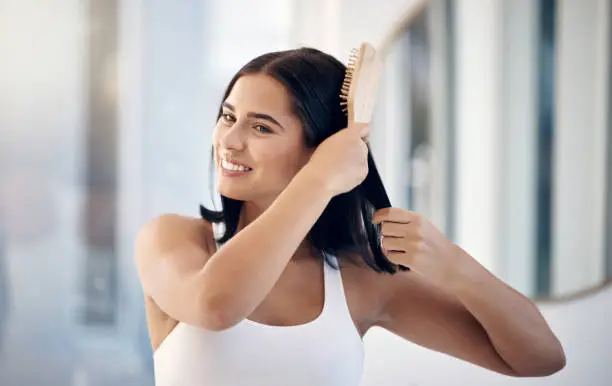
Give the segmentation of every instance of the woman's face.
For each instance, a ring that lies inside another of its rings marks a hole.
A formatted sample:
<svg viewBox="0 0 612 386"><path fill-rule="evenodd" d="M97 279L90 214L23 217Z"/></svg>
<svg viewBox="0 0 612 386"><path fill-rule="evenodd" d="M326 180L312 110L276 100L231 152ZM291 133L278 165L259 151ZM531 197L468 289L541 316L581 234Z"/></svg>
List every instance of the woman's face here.
<svg viewBox="0 0 612 386"><path fill-rule="evenodd" d="M283 85L270 76L262 74L245 75L238 79L227 98L223 103L222 114L214 130L213 141L215 151L217 190L223 196L268 207L289 183L295 175L308 161L313 151L305 146L302 124L293 112L290 97Z"/></svg>

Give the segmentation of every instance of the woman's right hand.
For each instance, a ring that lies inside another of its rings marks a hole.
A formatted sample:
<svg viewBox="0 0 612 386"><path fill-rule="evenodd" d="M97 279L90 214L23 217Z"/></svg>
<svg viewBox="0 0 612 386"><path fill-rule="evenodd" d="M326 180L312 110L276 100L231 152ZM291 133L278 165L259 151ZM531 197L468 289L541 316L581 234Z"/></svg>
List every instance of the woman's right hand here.
<svg viewBox="0 0 612 386"><path fill-rule="evenodd" d="M363 138L369 136L369 124L357 124L356 125L343 129L324 140L315 150L303 171L309 174L317 183L321 183L332 196L348 192L361 184L368 174L368 147Z"/></svg>

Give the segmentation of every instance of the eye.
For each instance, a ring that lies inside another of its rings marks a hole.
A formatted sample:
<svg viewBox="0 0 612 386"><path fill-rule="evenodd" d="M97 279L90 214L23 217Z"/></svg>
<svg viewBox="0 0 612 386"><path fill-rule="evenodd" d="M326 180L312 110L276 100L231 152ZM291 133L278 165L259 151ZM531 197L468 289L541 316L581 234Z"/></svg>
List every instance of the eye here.
<svg viewBox="0 0 612 386"><path fill-rule="evenodd" d="M220 118L226 122L234 122L235 120L234 116L232 114L228 113L223 113Z"/></svg>
<svg viewBox="0 0 612 386"><path fill-rule="evenodd" d="M267 127L267 126L259 124L257 124L252 127L259 133L265 134L272 133L274 132Z"/></svg>

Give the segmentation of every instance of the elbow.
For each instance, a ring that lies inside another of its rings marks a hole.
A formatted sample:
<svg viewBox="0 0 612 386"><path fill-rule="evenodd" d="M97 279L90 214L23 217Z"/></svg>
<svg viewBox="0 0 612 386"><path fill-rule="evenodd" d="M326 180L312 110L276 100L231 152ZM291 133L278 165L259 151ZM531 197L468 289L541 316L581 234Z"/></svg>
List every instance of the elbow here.
<svg viewBox="0 0 612 386"><path fill-rule="evenodd" d="M210 331L221 331L229 329L239 323L243 318L237 317L235 312L232 307L232 302L224 300L219 297L209 297L200 302L200 310L198 320L199 326Z"/></svg>
<svg viewBox="0 0 612 386"><path fill-rule="evenodd" d="M559 340L555 339L555 342L550 349L547 354L543 356L541 363L541 369L540 373L535 375L541 377L548 376L552 375L564 369L566 365L566 356L563 348Z"/></svg>
<svg viewBox="0 0 612 386"><path fill-rule="evenodd" d="M551 355L549 359L546 363L545 370L541 376L548 376L554 374L563 370L566 366L566 357L563 349L559 344L559 349L554 353L556 354Z"/></svg>
<svg viewBox="0 0 612 386"><path fill-rule="evenodd" d="M221 313L214 311L207 311L206 315L202 316L199 321L199 326L207 330L217 332L227 330L234 326L235 324L228 321L228 319Z"/></svg>
<svg viewBox="0 0 612 386"><path fill-rule="evenodd" d="M565 357L558 358L550 359L545 362L541 362L537 367L533 369L520 374L523 377L545 377L550 376L561 371L565 367L566 363Z"/></svg>
<svg viewBox="0 0 612 386"><path fill-rule="evenodd" d="M564 356L563 358L552 360L545 362L541 362L529 369L528 369L516 374L520 377L545 377L550 376L561 371L565 367L566 363Z"/></svg>
<svg viewBox="0 0 612 386"><path fill-rule="evenodd" d="M544 355L538 359L531 360L531 366L521 372L517 372L519 377L547 377L559 372L565 368L566 364L566 357L563 349L559 343L558 348L557 348Z"/></svg>
<svg viewBox="0 0 612 386"><path fill-rule="evenodd" d="M563 350L562 349L560 354L556 360L551 368L553 370L547 375L551 375L560 371L564 369L565 368L567 363L565 354Z"/></svg>
<svg viewBox="0 0 612 386"><path fill-rule="evenodd" d="M551 367L552 371L547 375L551 375L560 371L566 367L567 361L566 357L565 352L560 342L557 339L556 344L556 348L552 356Z"/></svg>

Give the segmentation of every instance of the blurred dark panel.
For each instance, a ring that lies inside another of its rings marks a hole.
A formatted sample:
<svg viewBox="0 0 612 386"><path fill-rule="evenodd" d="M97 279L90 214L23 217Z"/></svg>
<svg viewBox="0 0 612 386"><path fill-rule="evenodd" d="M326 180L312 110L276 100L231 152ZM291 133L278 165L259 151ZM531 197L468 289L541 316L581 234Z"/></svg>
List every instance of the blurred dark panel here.
<svg viewBox="0 0 612 386"><path fill-rule="evenodd" d="M557 9L555 0L539 0L540 9L538 47L539 56L538 61L538 87L539 91L538 100L538 118L537 153L536 157L538 166L537 177L537 210L536 227L537 231L536 244L536 296L545 297L549 295L551 290L551 263L552 209L553 202L552 191L554 129L555 59L556 42L555 23Z"/></svg>
<svg viewBox="0 0 612 386"><path fill-rule="evenodd" d="M87 39L87 59L86 80L88 101L86 105L87 115L87 123L85 140L86 162L84 175L85 181L84 235L88 249L85 262L83 322L88 325L111 325L115 323L117 315L117 290L118 280L115 230L117 201L117 192L118 110L116 93L117 87L117 73L118 19L117 0L106 0L102 1L90 0L88 4L89 33Z"/></svg>
<svg viewBox="0 0 612 386"><path fill-rule="evenodd" d="M456 95L455 78L456 59L455 61L456 47L455 41L456 35L456 24L453 15L455 15L455 2L452 0L445 0L445 24L447 45L446 43L447 54L446 75L449 86L446 91L446 102L448 107L449 121L449 125L447 129L448 156L447 160L448 176L446 194L446 201L448 204L446 214L446 227L445 234L451 240L455 240L455 229L456 207L454 203L456 195L456 171L457 167L456 144L456 106L455 99Z"/></svg>
<svg viewBox="0 0 612 386"><path fill-rule="evenodd" d="M605 254L606 258L606 278L612 278L612 76L608 76L608 81L607 96L608 100L607 121L607 156L606 169L607 173L606 190L606 225L604 236L606 244ZM608 60L609 72L612 71L612 23L608 23L608 53L610 57Z"/></svg>
<svg viewBox="0 0 612 386"><path fill-rule="evenodd" d="M409 79L410 98L411 104L410 122L411 132L410 147L407 164L411 165L414 158L418 156L417 152L422 148L431 146L431 124L430 120L431 110L430 54L431 46L428 25L430 8L426 7L422 13L415 20L408 31L409 39L403 39L402 43L408 43ZM411 172L411 189L408 193L408 207L413 210L418 210L423 208L415 208L413 185L414 177Z"/></svg>

